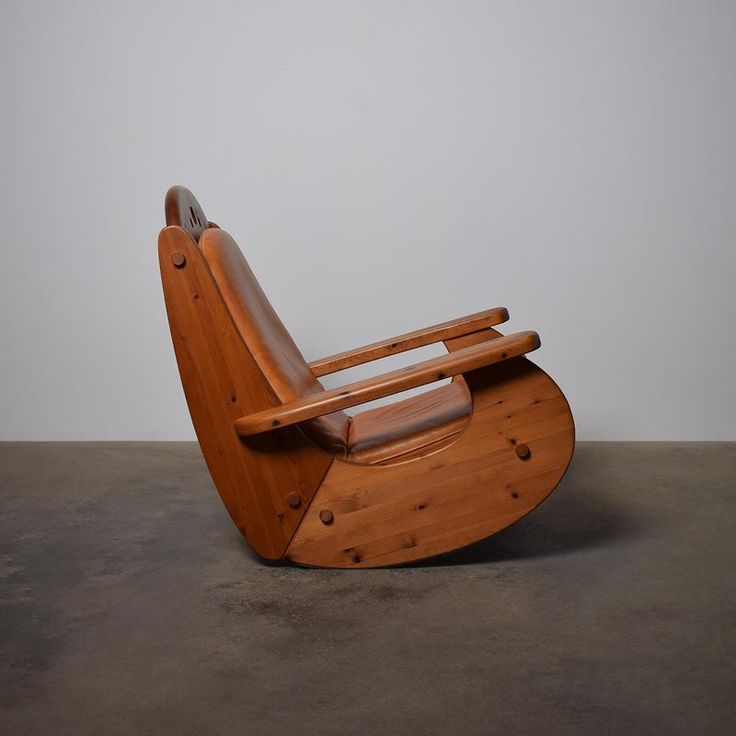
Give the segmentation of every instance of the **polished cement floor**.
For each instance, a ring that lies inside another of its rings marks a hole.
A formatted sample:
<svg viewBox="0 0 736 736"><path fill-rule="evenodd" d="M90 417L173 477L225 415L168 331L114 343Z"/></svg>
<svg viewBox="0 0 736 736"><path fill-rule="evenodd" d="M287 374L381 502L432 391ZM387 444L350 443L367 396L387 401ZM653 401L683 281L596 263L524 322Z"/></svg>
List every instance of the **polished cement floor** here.
<svg viewBox="0 0 736 736"><path fill-rule="evenodd" d="M736 734L736 444L580 444L567 477L548 501L515 526L477 546L430 563L400 569L337 571L265 566L249 552L221 506L196 445L161 443L0 444L0 734L303 734L307 735L556 734Z"/></svg>

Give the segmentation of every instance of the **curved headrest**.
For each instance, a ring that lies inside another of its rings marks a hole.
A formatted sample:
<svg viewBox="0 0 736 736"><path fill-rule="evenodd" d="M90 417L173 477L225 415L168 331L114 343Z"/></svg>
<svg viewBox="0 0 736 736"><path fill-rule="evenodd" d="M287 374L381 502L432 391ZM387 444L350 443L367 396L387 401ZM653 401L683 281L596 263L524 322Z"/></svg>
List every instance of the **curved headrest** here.
<svg viewBox="0 0 736 736"><path fill-rule="evenodd" d="M165 200L165 216L167 225L179 226L187 230L197 242L205 229L215 224L209 223L202 208L193 194L185 187L176 185L170 188L167 193Z"/></svg>

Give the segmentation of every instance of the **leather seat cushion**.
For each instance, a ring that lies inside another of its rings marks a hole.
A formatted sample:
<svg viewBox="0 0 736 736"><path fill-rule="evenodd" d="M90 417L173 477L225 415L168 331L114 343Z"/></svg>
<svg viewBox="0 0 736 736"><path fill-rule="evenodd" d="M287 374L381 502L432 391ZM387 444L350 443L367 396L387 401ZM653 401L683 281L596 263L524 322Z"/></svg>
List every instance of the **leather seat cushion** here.
<svg viewBox="0 0 736 736"><path fill-rule="evenodd" d="M468 390L463 381L454 381L447 385L398 402L359 413L351 419L348 436L348 460L368 464L379 464L394 460L406 459L433 445L438 445L460 433L464 428L472 410L472 404Z"/></svg>
<svg viewBox="0 0 736 736"><path fill-rule="evenodd" d="M313 442L332 455L345 458L347 454L347 441L349 422L349 416L341 411L303 422L299 425Z"/></svg>

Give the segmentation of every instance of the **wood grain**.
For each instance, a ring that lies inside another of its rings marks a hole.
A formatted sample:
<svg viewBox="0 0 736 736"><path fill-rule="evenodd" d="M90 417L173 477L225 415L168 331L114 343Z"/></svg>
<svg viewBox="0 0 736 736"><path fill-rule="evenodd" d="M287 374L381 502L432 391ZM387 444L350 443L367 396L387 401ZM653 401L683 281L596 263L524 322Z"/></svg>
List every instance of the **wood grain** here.
<svg viewBox="0 0 736 736"><path fill-rule="evenodd" d="M175 225L163 229L159 238L159 260L168 316L181 379L195 430L212 478L231 517L250 545L264 558L280 558L332 460L331 456L308 441L299 428L291 427L281 432L260 437L248 443L241 441L233 429L234 420L245 413L277 406L279 402L238 331L198 247L189 232ZM299 495L302 504L294 508L287 500L291 492ZM185 265L177 268L171 260L175 253L184 255Z"/></svg>
<svg viewBox="0 0 736 736"><path fill-rule="evenodd" d="M464 374L473 398L473 413L467 428L453 443L433 453L398 464L362 466L335 460L286 552L289 559L299 564L335 567L369 567L400 564L449 551L487 537L514 522L534 508L554 489L568 466L574 448L574 427L568 405L560 389L543 371L521 357ZM531 450L525 461L516 456L515 445L524 442ZM319 520L319 513L330 510L334 518L328 527Z"/></svg>

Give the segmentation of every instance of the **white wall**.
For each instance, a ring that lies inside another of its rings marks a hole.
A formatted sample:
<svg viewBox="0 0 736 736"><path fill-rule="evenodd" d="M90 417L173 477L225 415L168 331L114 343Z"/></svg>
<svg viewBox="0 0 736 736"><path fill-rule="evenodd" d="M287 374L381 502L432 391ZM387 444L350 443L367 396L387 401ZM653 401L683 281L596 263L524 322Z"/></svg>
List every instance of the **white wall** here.
<svg viewBox="0 0 736 736"><path fill-rule="evenodd" d="M308 359L498 304L510 307L513 329L538 329L544 342L535 360L556 378L571 400L580 439L736 439L735 269L736 197L736 2L347 2L46 2L4 2L0 7L1 190L0 437L7 439L177 439L193 437L167 331L156 260L164 193L173 182L191 187L210 216L235 236Z"/></svg>

